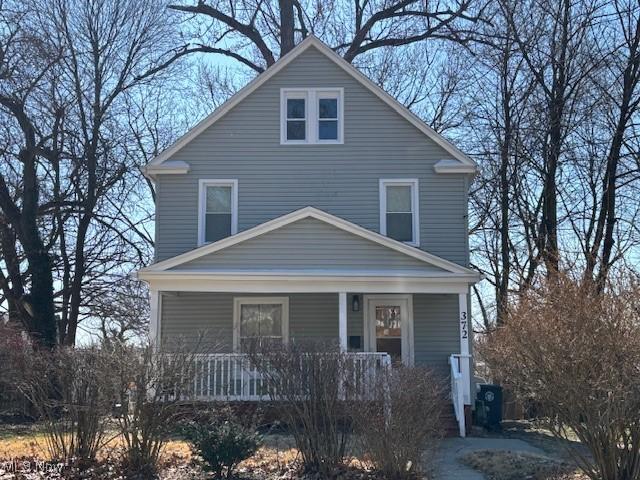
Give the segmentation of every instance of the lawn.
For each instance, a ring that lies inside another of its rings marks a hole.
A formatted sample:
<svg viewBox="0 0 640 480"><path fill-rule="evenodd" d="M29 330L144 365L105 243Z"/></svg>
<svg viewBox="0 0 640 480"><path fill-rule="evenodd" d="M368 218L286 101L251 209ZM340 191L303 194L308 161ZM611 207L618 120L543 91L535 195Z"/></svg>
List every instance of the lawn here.
<svg viewBox="0 0 640 480"><path fill-rule="evenodd" d="M293 440L291 436L280 434L268 434L263 437L263 444L252 457L240 463L237 469L238 478L246 479L299 478L294 475L299 466L297 450L293 446ZM46 441L41 425L0 425L0 461L15 459L28 459L44 461L51 460L47 452ZM188 443L178 438L166 442L161 461L162 467L161 480L178 480L207 478L199 468L193 464ZM344 478L368 478L370 467L367 461L353 458L350 463L351 468L345 470ZM118 437L112 437L101 451L103 459L115 453L121 441ZM0 473L0 480L5 480L4 476Z"/></svg>

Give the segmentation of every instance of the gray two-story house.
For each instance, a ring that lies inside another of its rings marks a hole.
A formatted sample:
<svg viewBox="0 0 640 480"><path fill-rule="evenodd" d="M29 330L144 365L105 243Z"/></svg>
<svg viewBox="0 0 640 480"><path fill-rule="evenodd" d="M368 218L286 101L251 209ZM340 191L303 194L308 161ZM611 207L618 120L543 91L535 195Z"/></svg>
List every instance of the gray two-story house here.
<svg viewBox="0 0 640 480"><path fill-rule="evenodd" d="M480 276L468 267L468 189L477 168L474 162L316 38L310 36L147 165L145 172L156 184L156 262L137 274L150 285L152 340L160 345L170 339L205 331L213 333L219 350L198 387L200 398L256 399L249 386L221 385L236 375L235 359L240 358L247 341L260 338L283 343L304 339L335 340L341 349L357 356L376 355L387 365L392 358L407 365L425 365L452 375L452 398L462 419L462 404L471 405L469 288Z"/></svg>

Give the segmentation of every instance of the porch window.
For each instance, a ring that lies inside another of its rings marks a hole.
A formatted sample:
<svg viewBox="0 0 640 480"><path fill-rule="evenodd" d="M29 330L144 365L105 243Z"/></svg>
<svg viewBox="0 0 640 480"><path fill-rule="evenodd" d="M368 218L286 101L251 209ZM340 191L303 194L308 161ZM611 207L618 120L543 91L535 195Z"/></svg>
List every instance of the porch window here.
<svg viewBox="0 0 640 480"><path fill-rule="evenodd" d="M418 185L417 179L390 179L388 180L380 180L380 230L382 234L399 241L415 246L419 246Z"/></svg>
<svg viewBox="0 0 640 480"><path fill-rule="evenodd" d="M217 241L237 233L237 180L201 180L199 190L199 245Z"/></svg>
<svg viewBox="0 0 640 480"><path fill-rule="evenodd" d="M288 342L288 297L247 297L247 298L234 298L234 350L238 352L246 352L254 346L263 347Z"/></svg>

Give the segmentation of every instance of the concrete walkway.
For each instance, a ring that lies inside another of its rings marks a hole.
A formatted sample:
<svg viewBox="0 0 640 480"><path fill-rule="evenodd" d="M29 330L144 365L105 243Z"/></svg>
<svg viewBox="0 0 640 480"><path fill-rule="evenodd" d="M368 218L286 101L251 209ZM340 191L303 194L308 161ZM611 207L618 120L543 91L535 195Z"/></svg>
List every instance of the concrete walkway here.
<svg viewBox="0 0 640 480"><path fill-rule="evenodd" d="M445 438L436 459L434 480L485 480L485 476L481 473L468 467L460 462L459 458L466 453L478 450L508 450L516 452L525 452L544 455L543 451L535 447L524 441L516 439L499 438L466 437L468 438Z"/></svg>

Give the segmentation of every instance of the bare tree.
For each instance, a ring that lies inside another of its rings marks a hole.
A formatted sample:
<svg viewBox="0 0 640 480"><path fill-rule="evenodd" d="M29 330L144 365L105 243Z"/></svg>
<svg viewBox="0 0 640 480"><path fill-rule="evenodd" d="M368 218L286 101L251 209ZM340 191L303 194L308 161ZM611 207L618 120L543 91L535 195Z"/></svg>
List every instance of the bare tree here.
<svg viewBox="0 0 640 480"><path fill-rule="evenodd" d="M194 23L190 25L193 41L176 49L176 55L183 55L196 52L213 53L231 58L259 73L274 64L278 56L282 56L292 49L297 39L305 38L309 33L321 33L348 62L353 62L355 58L377 49L403 46L429 39L447 39L462 43L470 42L471 27L479 21L482 8L470 0L460 0L444 4L434 4L411 0L389 2L383 1L359 0L353 3L352 9L341 8L328 2L307 3L296 0L281 0L277 5L270 1L244 0L240 2L230 2L198 0L195 4L170 4L169 9L194 15Z"/></svg>
<svg viewBox="0 0 640 480"><path fill-rule="evenodd" d="M15 139L13 143L5 142L1 153L3 160L0 170L0 231L2 251L7 270L0 275L0 282L4 295L8 300L11 317L21 319L25 328L40 345L50 348L56 343L56 333L54 320L52 258L50 251L46 247L46 235L41 231L38 221L43 202L39 169L40 157L51 158L50 144L56 142L60 133L61 114L54 104L48 122L37 123L36 118L48 113L42 103L47 78L50 74L52 65L59 61L60 51L35 36L23 25L24 19L35 12L25 6L13 5L2 11L3 38L0 59L0 105L5 132ZM27 292L20 265L22 257L27 262L30 288ZM16 239L20 244L20 251L16 246Z"/></svg>
<svg viewBox="0 0 640 480"><path fill-rule="evenodd" d="M614 45L607 66L607 75L604 75L597 92L604 97L611 112L608 131L610 137L597 211L585 234L586 255L585 278L592 278L597 266L598 270L595 280L600 289L604 288L610 270L615 260L615 230L621 214L618 199L619 187L639 177L632 171L638 168L632 164L630 172L628 167L621 171L625 157L630 151L625 145L630 128L638 111L640 100L638 85L640 78L640 8L636 2L615 1L612 6L615 10L611 27Z"/></svg>
<svg viewBox="0 0 640 480"><path fill-rule="evenodd" d="M531 0L527 1L502 1L500 5L524 61L537 85L540 96L540 107L544 113L540 127L542 144L541 161L539 172L542 182L540 194L541 209L536 242L537 256L531 260L527 280L528 285L533 281L540 261L544 264L548 274L558 271L560 259L558 232L558 176L563 154L566 147L565 140L575 118L576 107L589 83L591 73L600 66L603 59L593 55L595 48L594 39L595 33L594 26L600 13L601 5L593 2ZM527 20L534 18L534 22Z"/></svg>
<svg viewBox="0 0 640 480"><path fill-rule="evenodd" d="M0 267L0 287L12 316L22 320L27 330L46 345L75 343L78 324L93 314L90 310L108 279L124 277L132 267L149 262L152 237L148 230L151 216L133 208L148 199L139 169L146 154L160 151L174 135L158 136L158 123L147 122L153 115L147 93L172 73L165 66L173 41L174 26L168 22L163 2L152 0L134 4L120 0L93 2L31 0L1 5L7 26L2 61L3 82L0 105L3 109L3 155L7 160L0 169L0 246L6 260ZM22 146L15 142L17 131L24 140Z"/></svg>

